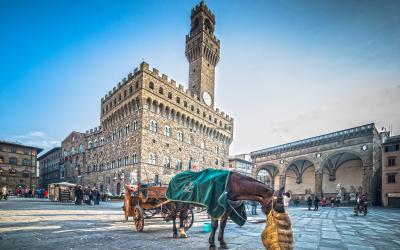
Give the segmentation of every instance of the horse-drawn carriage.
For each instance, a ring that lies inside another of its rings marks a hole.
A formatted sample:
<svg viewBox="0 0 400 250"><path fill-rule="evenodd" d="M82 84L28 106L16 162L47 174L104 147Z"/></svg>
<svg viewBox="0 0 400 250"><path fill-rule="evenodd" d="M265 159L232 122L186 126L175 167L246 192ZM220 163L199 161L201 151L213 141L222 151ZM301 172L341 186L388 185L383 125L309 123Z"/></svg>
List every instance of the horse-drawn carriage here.
<svg viewBox="0 0 400 250"><path fill-rule="evenodd" d="M125 187L124 208L125 220L128 221L129 217L133 217L134 223L137 231L143 231L145 219L156 218L155 215L160 215L162 216L157 218L163 218L167 222L175 217L177 213L182 211L176 207L179 205L167 199L165 195L167 190L167 186L132 185L126 185ZM190 207L185 213L183 223L185 229L189 229L193 225L194 219L193 207Z"/></svg>

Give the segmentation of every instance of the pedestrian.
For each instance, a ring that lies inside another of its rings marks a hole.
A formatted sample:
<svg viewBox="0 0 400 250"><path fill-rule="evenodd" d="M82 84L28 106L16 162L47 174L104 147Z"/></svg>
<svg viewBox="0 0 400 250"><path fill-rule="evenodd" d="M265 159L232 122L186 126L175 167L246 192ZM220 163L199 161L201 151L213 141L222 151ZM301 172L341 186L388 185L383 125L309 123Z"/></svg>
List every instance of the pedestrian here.
<svg viewBox="0 0 400 250"><path fill-rule="evenodd" d="M101 195L99 191L100 190L95 189L97 190L95 190L96 192L94 196L95 201L95 205L99 205L101 197Z"/></svg>
<svg viewBox="0 0 400 250"><path fill-rule="evenodd" d="M340 207L340 198L338 197L336 197L335 207L336 205L336 207Z"/></svg>
<svg viewBox="0 0 400 250"><path fill-rule="evenodd" d="M290 192L286 192L283 197L283 201L285 212L286 213L288 213L288 209L289 203L291 199L291 194Z"/></svg>
<svg viewBox="0 0 400 250"><path fill-rule="evenodd" d="M333 196L330 198L331 208L334 208L335 204L335 200Z"/></svg>
<svg viewBox="0 0 400 250"><path fill-rule="evenodd" d="M48 190L44 190L44 198L48 198Z"/></svg>
<svg viewBox="0 0 400 250"><path fill-rule="evenodd" d="M252 210L251 211L252 215L257 215L257 210L256 212L257 208L257 202L255 201L251 201Z"/></svg>
<svg viewBox="0 0 400 250"><path fill-rule="evenodd" d="M314 199L314 211L318 211L319 207L319 204L320 200L317 195L316 195Z"/></svg>
<svg viewBox="0 0 400 250"><path fill-rule="evenodd" d="M307 199L308 210L311 210L312 203L312 199L310 195Z"/></svg>
<svg viewBox="0 0 400 250"><path fill-rule="evenodd" d="M326 205L327 201L325 195L322 199L321 203L322 207L326 207Z"/></svg>
<svg viewBox="0 0 400 250"><path fill-rule="evenodd" d="M82 187L78 185L76 188L75 193L75 200L76 198L75 203L77 205L81 205L82 203L83 196L83 192Z"/></svg>

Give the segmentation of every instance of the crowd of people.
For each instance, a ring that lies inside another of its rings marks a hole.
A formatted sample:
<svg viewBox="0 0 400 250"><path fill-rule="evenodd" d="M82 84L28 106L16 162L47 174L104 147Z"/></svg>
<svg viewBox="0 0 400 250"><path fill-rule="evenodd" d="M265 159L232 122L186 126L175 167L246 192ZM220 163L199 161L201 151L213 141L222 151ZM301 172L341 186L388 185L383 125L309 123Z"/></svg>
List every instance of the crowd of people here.
<svg viewBox="0 0 400 250"><path fill-rule="evenodd" d="M86 186L84 189L82 186L78 185L75 189L75 204L78 205L86 204L87 205L92 205L92 201L94 206L95 205L99 205L100 204L100 200L105 201L107 200L106 194L101 194L101 193L96 187L90 188L90 186Z"/></svg>

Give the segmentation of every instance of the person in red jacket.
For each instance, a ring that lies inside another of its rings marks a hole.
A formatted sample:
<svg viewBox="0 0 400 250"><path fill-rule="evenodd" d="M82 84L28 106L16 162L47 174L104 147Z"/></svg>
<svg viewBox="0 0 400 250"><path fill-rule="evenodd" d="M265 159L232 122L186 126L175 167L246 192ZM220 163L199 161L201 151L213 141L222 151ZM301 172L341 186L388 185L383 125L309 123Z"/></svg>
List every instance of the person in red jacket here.
<svg viewBox="0 0 400 250"><path fill-rule="evenodd" d="M48 198L48 190L45 190L44 193L44 198Z"/></svg>

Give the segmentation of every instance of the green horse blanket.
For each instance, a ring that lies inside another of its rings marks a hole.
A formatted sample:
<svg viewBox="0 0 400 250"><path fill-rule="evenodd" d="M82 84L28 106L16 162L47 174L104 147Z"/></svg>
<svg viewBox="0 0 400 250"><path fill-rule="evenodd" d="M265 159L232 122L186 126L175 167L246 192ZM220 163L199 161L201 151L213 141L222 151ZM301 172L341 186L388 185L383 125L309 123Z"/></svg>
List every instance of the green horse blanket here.
<svg viewBox="0 0 400 250"><path fill-rule="evenodd" d="M207 212L214 218L219 219L224 213L224 212L230 208L230 204L228 204L227 193L227 183L229 179L230 171L213 169L205 169L205 170L198 172L185 171L180 173L173 177L169 184L166 196L169 200L188 203L195 204L207 207ZM240 206L235 208L235 211L230 212L230 219L240 226L244 225L247 218L244 204L243 202Z"/></svg>

